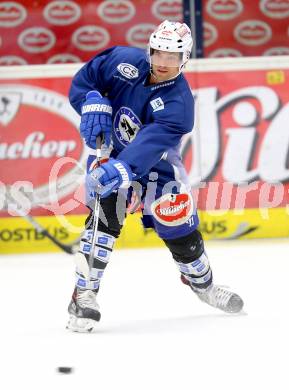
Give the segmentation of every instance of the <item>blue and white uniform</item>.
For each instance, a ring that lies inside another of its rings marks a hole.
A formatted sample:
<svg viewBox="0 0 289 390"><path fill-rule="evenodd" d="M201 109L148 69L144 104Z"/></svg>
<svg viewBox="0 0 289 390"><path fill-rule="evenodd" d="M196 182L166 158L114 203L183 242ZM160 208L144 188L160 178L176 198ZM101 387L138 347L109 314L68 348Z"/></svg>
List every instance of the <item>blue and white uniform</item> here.
<svg viewBox="0 0 289 390"><path fill-rule="evenodd" d="M76 271L76 285L68 309L70 316L67 328L79 332L91 332L97 330L97 323L101 316L99 306L96 299L104 271L108 263L116 240L119 236L126 213L126 203L130 196L131 186L142 194L143 208L143 217L146 227L153 227L170 251L181 274L181 280L193 290L203 302L229 313L239 312L243 306L243 300L237 295L213 284L213 276L209 261L205 251L201 233L197 229L198 219L191 195L186 173L180 158L179 147L183 135L192 131L194 119L194 101L189 87L181 72L190 55L193 43L190 28L184 23L163 21L151 35L149 41L149 63L144 50L125 47L113 47L96 56L77 73L73 80L70 92L70 102L81 116L80 132L87 145L95 149L100 136L108 147L112 130L112 149L111 158L106 162L90 170L86 178L88 200L94 202L96 192L100 196L99 218L95 218L92 205L87 203L91 210L85 224L85 230L80 242L79 252L75 255ZM149 84L153 80L158 80L157 84ZM165 271L161 277L166 278Z"/></svg>
<svg viewBox="0 0 289 390"><path fill-rule="evenodd" d="M111 101L113 126L112 139L113 148L111 156L128 164L134 174L136 179L146 191L148 182L152 188L153 178L157 177L155 195L151 191L147 191L144 214L161 238L174 238L184 236L195 230L198 224L198 218L190 196L176 196L184 191L189 192L184 176L178 149L183 135L192 131L194 120L194 100L188 84L183 75L179 74L175 79L149 85L150 65L144 50L136 48L118 46L109 49L96 56L79 70L73 80L69 96L71 104L79 114L87 92L97 90ZM174 155L174 164L170 163L165 157ZM182 209L187 212L185 216L181 213ZM171 181L174 186L170 186Z"/></svg>

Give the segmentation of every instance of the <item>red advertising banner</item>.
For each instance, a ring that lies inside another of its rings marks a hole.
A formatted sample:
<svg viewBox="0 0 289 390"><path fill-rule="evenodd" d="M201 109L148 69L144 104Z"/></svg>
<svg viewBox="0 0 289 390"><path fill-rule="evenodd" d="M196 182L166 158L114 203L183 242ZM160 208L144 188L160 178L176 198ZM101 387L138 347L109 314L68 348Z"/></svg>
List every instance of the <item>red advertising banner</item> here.
<svg viewBox="0 0 289 390"><path fill-rule="evenodd" d="M197 204L198 208L205 210L224 208L225 200L227 209L238 208L237 202L241 192L247 189L243 207L248 208L266 207L260 198L260 191L268 191L264 183L282 184L282 194L279 193L279 207L286 206L289 202L289 169L288 164L289 142L289 101L286 81L289 77L289 69L265 70L214 70L214 64L211 71L187 71L186 76L196 98L196 125L194 130L185 140L183 147L183 156L191 183L202 182L205 188L201 188ZM69 104L67 96L71 78L49 78L35 79L27 78L0 80L0 159L1 163L0 182L9 187L18 181L33 183L33 193L31 202L32 212L38 215L44 215L51 212L59 214L84 212L82 193L80 189L86 158L86 150L78 132L79 117ZM76 199L68 207L65 202L71 197ZM273 197L274 188L271 188L267 201ZM211 183L209 187L204 183ZM55 183L55 189L51 183Z"/></svg>
<svg viewBox="0 0 289 390"><path fill-rule="evenodd" d="M203 7L204 49L204 57L228 57L251 56L288 55L289 53L288 41L289 37L288 23L289 13L289 0L262 0L258 1L240 0L203 0Z"/></svg>
<svg viewBox="0 0 289 390"><path fill-rule="evenodd" d="M196 181L197 176L202 183L207 183L204 189L200 189L198 207L203 210L274 207L283 207L289 204L289 167L288 163L289 149L289 100L287 86L289 78L289 69L265 70L253 70L232 70L191 73L186 74L195 95L197 104L197 123L198 141L194 149L191 142L197 140L193 132L184 145L186 167L192 182Z"/></svg>
<svg viewBox="0 0 289 390"><path fill-rule="evenodd" d="M62 0L34 2L27 0L20 1L0 1L0 65L13 65L55 63L74 63L87 61L94 55L107 48L116 45L128 45L142 47L146 47L150 34L160 22L166 19L182 21L182 0L140 0L136 1L122 0L89 1L79 0Z"/></svg>
<svg viewBox="0 0 289 390"><path fill-rule="evenodd" d="M93 1L75 0L44 0L40 2L32 2L28 0L21 1L0 1L0 66L7 65L13 65L55 63L75 63L87 61L95 54L109 47L116 45L128 45L142 47L146 47L150 34L160 22L166 19L183 21L183 0L97 0ZM204 0L202 4L203 16L203 29L204 57L229 57L271 55L289 55L288 43L289 33L288 27L289 7L289 0L262 0L258 1L240 0Z"/></svg>
<svg viewBox="0 0 289 390"><path fill-rule="evenodd" d="M21 204L24 209L32 215L77 214L85 212L83 204L82 177L86 163L86 156L84 144L79 134L79 116L71 107L67 98L71 78L20 79L14 80L0 80L0 161L1 165L0 178L2 197L12 196L13 204ZM8 206L8 210L3 210L1 215L17 215L17 211ZM78 201L72 201L74 196L78 198Z"/></svg>
<svg viewBox="0 0 289 390"><path fill-rule="evenodd" d="M187 135L182 146L183 159L193 188L193 194L199 211L201 223L200 228L207 238L234 238L246 235L252 237L289 236L289 102L288 93L289 63L286 57L272 57L271 63L264 63L263 58L253 59L199 60L191 61L185 74L191 86L196 102L196 118L194 131ZM54 236L69 242L78 237L82 229L84 215L88 213L84 203L83 183L87 153L79 134L79 117L70 106L67 97L72 74L76 72L80 65L50 66L3 68L0 72L0 183L0 241L5 243L5 253L14 251L16 242L26 251L37 250L54 248L52 243L32 227L27 215L38 217ZM146 235L136 222L136 213L125 228L126 234L120 242L124 246L141 246L144 240L149 246L156 243L151 235ZM81 227L74 230L75 224Z"/></svg>

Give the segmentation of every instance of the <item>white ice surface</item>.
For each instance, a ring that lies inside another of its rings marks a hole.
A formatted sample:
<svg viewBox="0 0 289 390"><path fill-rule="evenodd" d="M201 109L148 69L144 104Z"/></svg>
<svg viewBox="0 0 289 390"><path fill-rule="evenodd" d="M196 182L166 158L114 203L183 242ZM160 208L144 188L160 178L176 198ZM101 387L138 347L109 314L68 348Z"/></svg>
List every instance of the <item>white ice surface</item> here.
<svg viewBox="0 0 289 390"><path fill-rule="evenodd" d="M288 390L289 386L288 364L289 358L289 239L277 240L210 242L206 246L217 283L228 285L244 298L246 315L227 315L206 305L197 299L191 290L180 282L177 269L166 249L115 251L104 275L99 298L102 314L98 334L69 333L65 328L67 317L67 309L74 283L74 269L72 256L62 254L49 254L6 256L0 256L1 315L0 328L0 388L4 390L88 389L113 390L209 389L236 390L252 389L265 390L269 389ZM56 373L57 366L71 366L75 370L70 376Z"/></svg>

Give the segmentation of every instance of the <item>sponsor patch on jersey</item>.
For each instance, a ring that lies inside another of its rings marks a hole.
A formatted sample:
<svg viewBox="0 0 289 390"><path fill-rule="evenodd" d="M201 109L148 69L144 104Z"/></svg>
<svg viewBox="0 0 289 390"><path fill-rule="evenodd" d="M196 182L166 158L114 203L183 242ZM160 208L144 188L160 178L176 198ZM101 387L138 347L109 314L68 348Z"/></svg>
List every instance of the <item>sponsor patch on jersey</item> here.
<svg viewBox="0 0 289 390"><path fill-rule="evenodd" d="M153 109L153 112L159 111L164 109L164 103L162 99L160 98L162 97L159 97L151 101L150 102L150 103Z"/></svg>
<svg viewBox="0 0 289 390"><path fill-rule="evenodd" d="M192 216L194 209L194 205L192 197L189 193L172 194L170 193L164 195L155 201L151 205L151 211L156 220L160 223L167 226L178 226L183 224L187 222Z"/></svg>
<svg viewBox="0 0 289 390"><path fill-rule="evenodd" d="M141 126L141 122L135 113L130 109L126 107L121 107L116 114L113 125L116 137L122 145L126 146L133 141L137 134Z"/></svg>
<svg viewBox="0 0 289 390"><path fill-rule="evenodd" d="M117 67L118 71L125 77L129 79L133 79L138 77L139 76L139 72L137 68L131 64L125 63L120 63Z"/></svg>

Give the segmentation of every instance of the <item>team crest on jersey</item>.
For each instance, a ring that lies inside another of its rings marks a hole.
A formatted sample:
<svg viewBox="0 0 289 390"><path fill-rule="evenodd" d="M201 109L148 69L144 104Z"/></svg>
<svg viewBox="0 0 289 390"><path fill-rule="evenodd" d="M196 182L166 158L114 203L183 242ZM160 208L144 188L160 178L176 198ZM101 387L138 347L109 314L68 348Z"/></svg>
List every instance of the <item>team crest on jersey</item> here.
<svg viewBox="0 0 289 390"><path fill-rule="evenodd" d="M139 72L138 69L131 64L127 63L120 63L117 67L118 71L125 77L129 79L137 78L139 76Z"/></svg>
<svg viewBox="0 0 289 390"><path fill-rule="evenodd" d="M132 110L126 107L121 107L116 114L113 125L114 125L114 129L117 139L125 146L129 144L136 136L142 124L137 116Z"/></svg>

